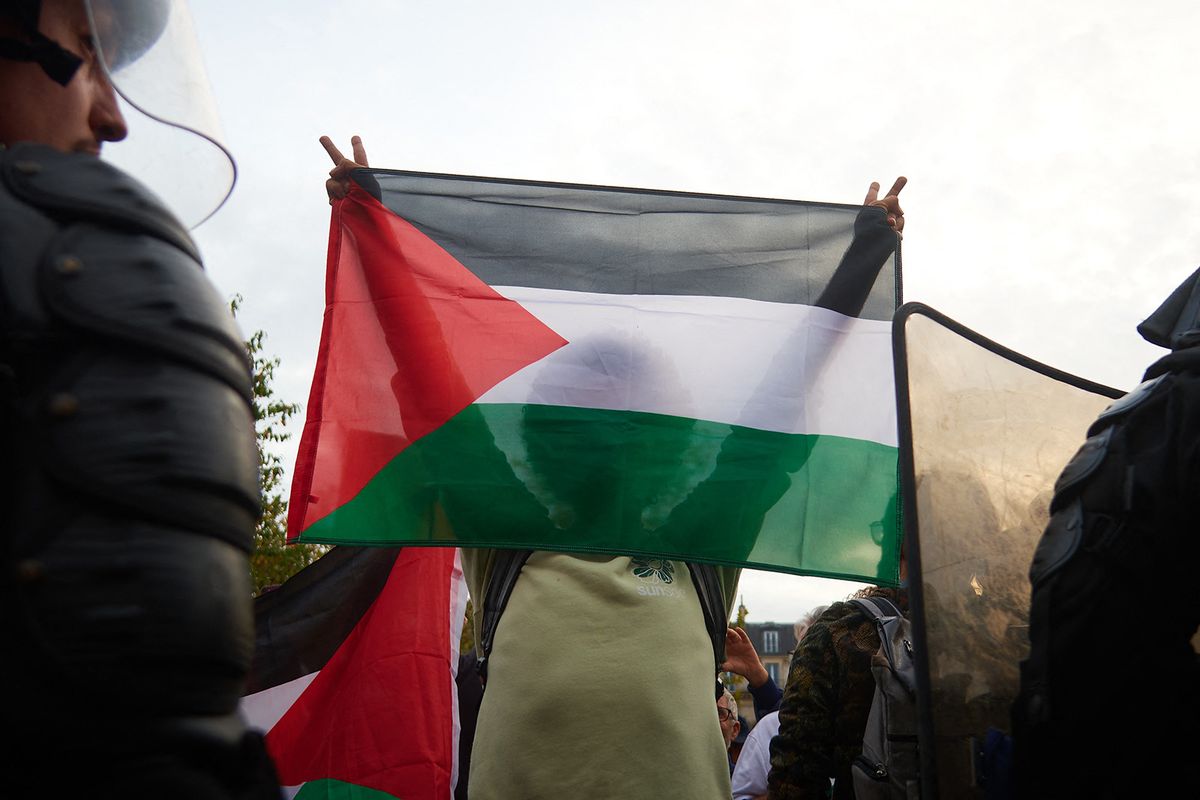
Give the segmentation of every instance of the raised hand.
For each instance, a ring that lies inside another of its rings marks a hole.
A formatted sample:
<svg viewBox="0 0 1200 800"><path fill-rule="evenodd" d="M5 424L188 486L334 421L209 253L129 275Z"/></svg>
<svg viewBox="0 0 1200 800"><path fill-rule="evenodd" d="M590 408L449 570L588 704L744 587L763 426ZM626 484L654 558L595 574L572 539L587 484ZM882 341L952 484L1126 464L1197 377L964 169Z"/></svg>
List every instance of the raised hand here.
<svg viewBox="0 0 1200 800"><path fill-rule="evenodd" d="M725 653L727 658L721 665L722 670L732 672L746 678L752 688L756 688L766 682L768 674L757 653L747 633L741 627L728 627L727 632Z"/></svg>
<svg viewBox="0 0 1200 800"><path fill-rule="evenodd" d="M902 176L897 178L890 190L883 198L879 198L880 185L877 181L871 183L863 205L877 206L883 208L887 216L888 223L898 234L902 234L904 226L904 213L899 203L898 195L907 183L907 178Z"/></svg>
<svg viewBox="0 0 1200 800"><path fill-rule="evenodd" d="M337 200L345 197L349 190L350 179L349 174L353 170L369 166L366 152L360 137L356 135L352 137L351 141L353 160L346 158L328 136L321 136L320 142L332 160L335 166L329 173L330 177L326 182L326 188L330 204Z"/></svg>

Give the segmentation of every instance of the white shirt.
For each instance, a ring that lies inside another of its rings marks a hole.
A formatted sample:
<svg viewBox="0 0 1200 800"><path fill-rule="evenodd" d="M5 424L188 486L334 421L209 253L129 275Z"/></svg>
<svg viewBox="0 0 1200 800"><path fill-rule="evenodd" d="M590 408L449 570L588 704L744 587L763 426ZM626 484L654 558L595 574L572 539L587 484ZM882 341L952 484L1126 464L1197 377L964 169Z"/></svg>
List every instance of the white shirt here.
<svg viewBox="0 0 1200 800"><path fill-rule="evenodd" d="M770 743L779 730L778 712L771 712L758 721L747 737L737 761L732 777L732 800L747 800L767 793L768 789L767 779L770 768Z"/></svg>

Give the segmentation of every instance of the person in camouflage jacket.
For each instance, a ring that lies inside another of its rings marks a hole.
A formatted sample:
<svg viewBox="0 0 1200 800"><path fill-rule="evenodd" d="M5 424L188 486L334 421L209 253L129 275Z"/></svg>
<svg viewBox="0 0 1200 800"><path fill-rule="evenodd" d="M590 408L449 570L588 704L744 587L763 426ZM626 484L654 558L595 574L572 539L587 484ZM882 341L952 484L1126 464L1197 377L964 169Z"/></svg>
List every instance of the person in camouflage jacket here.
<svg viewBox="0 0 1200 800"><path fill-rule="evenodd" d="M831 605L811 626L794 653L779 713L780 728L770 747L769 797L773 800L805 800L811 798L854 799L850 769L853 759L860 754L876 683L871 672L871 659L881 645L875 623L865 612L847 601ZM907 592L896 589L871 588L862 594L888 598L906 615L908 610ZM837 781L831 796L830 779Z"/></svg>

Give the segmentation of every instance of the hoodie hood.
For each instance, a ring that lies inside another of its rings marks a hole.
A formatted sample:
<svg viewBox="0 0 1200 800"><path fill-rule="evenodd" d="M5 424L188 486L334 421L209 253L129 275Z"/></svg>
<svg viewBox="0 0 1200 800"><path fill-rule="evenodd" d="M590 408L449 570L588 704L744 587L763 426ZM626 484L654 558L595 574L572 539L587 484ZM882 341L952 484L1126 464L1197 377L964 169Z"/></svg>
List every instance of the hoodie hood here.
<svg viewBox="0 0 1200 800"><path fill-rule="evenodd" d="M1183 283L1179 285L1159 308L1137 327L1138 332L1150 343L1173 350L1178 350L1200 344L1200 269L1196 269Z"/></svg>

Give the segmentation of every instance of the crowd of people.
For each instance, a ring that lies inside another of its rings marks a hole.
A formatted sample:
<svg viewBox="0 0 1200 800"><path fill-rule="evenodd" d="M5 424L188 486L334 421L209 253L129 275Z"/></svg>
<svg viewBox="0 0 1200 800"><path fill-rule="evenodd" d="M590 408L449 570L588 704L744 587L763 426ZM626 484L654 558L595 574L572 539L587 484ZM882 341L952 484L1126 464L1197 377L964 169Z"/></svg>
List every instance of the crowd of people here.
<svg viewBox="0 0 1200 800"><path fill-rule="evenodd" d="M280 796L263 742L236 714L252 642L247 560L259 505L251 378L239 335L221 299L203 275L196 246L171 211L127 175L97 158L102 146L128 133L112 81L120 65L135 61L162 35L164 3L97 0L10 0L0 12L0 447L4 455L3 603L13 636L1 661L11 696L7 719L20 736L2 755L6 789L18 796L261 798ZM692 564L617 556L534 552L522 563L487 657L487 683L478 700L466 794L475 799L522 797L848 798L876 685L870 668L881 643L874 622L854 603L836 602L815 619L799 641L784 688L771 681L743 630L729 628L722 648L713 646ZM1200 459L1200 271L1189 278L1139 330L1171 353L1148 369L1145 383L1102 415L1056 486L1051 518L1032 565L1031 650L1013 712L1014 791L1022 797L1200 796L1200 780L1188 766L1200 742L1200 677L1191 640L1200 618L1190 573L1199 546L1194 517ZM886 194L872 182L855 228L868 260L845 265L859 280L892 254L904 225L899 179ZM368 155L356 136L350 158L322 138L334 165L326 187L331 204L346 196ZM473 596L484 599L497 575L495 550L465 552L464 566ZM713 683L721 668L746 677L757 724L748 732L729 687ZM729 613L739 571L722 567L708 573ZM908 610L903 556L899 587L870 590ZM638 584L675 575L671 593L638 593ZM830 296L817 302L853 314L854 297Z"/></svg>

